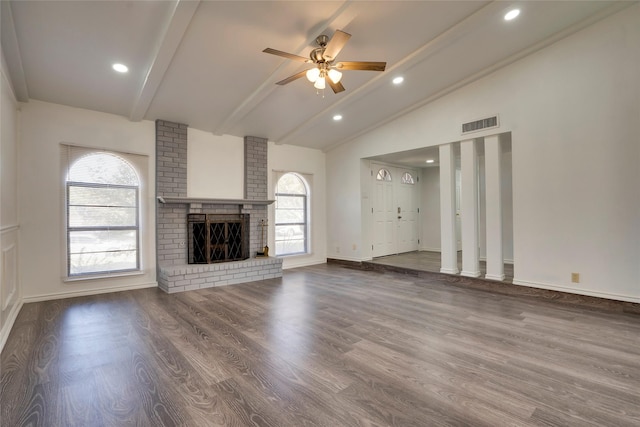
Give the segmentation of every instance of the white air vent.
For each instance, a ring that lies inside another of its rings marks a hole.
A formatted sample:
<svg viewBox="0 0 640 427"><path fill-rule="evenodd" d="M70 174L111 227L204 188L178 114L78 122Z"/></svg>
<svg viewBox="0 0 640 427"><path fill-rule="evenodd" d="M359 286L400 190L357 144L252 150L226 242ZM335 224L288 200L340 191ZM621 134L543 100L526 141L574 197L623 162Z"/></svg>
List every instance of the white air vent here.
<svg viewBox="0 0 640 427"><path fill-rule="evenodd" d="M494 128L499 126L498 121L498 117L496 116L486 118L462 124L462 134L478 131L483 129Z"/></svg>

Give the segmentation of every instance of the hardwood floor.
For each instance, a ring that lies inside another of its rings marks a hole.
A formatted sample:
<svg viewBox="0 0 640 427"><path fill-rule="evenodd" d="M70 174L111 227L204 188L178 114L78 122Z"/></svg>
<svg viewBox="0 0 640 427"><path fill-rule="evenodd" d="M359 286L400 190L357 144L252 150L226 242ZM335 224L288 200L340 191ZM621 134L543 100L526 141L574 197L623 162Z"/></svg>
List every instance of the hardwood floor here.
<svg viewBox="0 0 640 427"><path fill-rule="evenodd" d="M640 426L640 315L522 295L507 295L449 282L436 275L432 279L389 272L363 271L330 264L285 271L284 278L170 295L150 289L27 304L22 309L2 353L0 367L0 414L2 426L300 426L542 426Z"/></svg>

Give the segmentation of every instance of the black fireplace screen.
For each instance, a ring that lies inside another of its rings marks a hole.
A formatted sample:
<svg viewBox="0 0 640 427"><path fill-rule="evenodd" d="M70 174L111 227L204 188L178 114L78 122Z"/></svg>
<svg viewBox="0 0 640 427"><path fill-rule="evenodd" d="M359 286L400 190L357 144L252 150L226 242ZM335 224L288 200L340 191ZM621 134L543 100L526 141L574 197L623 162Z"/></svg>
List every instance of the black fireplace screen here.
<svg viewBox="0 0 640 427"><path fill-rule="evenodd" d="M188 264L204 264L249 259L249 214L232 215L220 214L188 214Z"/></svg>

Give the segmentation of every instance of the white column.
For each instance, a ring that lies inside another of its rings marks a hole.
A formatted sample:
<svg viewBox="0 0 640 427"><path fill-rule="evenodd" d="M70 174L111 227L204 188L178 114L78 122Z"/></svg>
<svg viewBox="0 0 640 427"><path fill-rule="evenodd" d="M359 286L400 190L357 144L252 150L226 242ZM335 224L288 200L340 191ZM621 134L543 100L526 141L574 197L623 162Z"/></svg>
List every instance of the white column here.
<svg viewBox="0 0 640 427"><path fill-rule="evenodd" d="M502 176L501 161L502 153L499 135L493 135L484 138L485 166L485 174L486 218L486 243L487 269L485 277L488 279L498 280L503 281L505 276L504 272L502 220L502 195L501 190Z"/></svg>
<svg viewBox="0 0 640 427"><path fill-rule="evenodd" d="M452 144L448 144L439 146L440 197L441 229L441 273L456 274L459 272L457 265L457 252L455 222L455 158Z"/></svg>
<svg viewBox="0 0 640 427"><path fill-rule="evenodd" d="M467 140L461 142L461 219L462 241L462 270L461 275L469 277L478 277L481 275L479 265L478 210L478 160L476 144L475 140Z"/></svg>

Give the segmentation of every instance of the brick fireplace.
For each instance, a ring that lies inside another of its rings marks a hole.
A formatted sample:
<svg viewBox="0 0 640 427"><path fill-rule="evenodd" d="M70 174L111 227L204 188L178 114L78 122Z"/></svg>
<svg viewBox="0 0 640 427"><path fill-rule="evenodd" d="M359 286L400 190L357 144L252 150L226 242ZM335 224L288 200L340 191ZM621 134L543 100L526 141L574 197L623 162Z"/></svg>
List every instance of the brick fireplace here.
<svg viewBox="0 0 640 427"><path fill-rule="evenodd" d="M160 120L156 120L156 189L157 199L156 208L157 218L156 222L157 272L159 287L169 293L273 278L282 276L282 260L274 257L256 257L256 253L262 251L262 222L267 220L267 207L272 201L267 200L267 139L248 136L244 138L244 199L218 199L188 198L187 193L187 125ZM216 215L220 217L246 218L246 241L248 248L243 256L227 262L211 262L189 263L189 251L193 241L188 232L189 218L195 215L212 218Z"/></svg>

